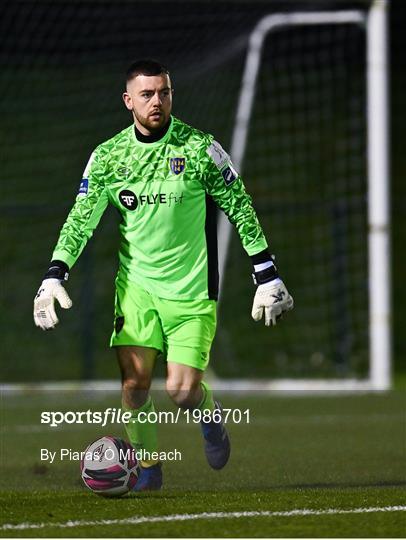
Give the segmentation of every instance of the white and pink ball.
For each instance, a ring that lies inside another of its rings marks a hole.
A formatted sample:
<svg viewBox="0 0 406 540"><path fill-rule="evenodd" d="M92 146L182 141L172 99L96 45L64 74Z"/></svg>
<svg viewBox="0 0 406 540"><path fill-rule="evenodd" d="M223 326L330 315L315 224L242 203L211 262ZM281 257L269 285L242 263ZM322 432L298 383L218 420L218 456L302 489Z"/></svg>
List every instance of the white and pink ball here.
<svg viewBox="0 0 406 540"><path fill-rule="evenodd" d="M104 496L120 496L132 490L137 482L139 469L137 461L135 449L126 441L122 439L110 436L105 436L91 443L82 454L81 465L80 463L82 478L86 486L95 493Z"/></svg>

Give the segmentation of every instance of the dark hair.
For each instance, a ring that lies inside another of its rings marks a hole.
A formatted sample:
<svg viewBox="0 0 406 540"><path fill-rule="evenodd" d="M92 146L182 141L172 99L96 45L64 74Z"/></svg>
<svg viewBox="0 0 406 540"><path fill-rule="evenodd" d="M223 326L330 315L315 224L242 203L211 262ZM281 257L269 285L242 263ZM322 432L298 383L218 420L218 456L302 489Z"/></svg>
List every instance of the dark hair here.
<svg viewBox="0 0 406 540"><path fill-rule="evenodd" d="M168 69L162 64L157 61L150 59L142 59L134 62L129 66L126 72L126 81L128 82L134 78L139 75L152 76L163 74L169 75Z"/></svg>

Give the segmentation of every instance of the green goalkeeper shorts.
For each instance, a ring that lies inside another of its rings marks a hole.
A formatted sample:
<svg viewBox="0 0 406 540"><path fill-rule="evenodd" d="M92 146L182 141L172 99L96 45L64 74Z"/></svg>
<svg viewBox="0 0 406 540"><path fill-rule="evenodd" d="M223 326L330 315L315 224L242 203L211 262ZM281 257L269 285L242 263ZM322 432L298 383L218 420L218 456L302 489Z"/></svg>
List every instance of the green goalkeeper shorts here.
<svg viewBox="0 0 406 540"><path fill-rule="evenodd" d="M212 300L170 300L160 298L144 290L135 283L116 278L115 316L114 329L110 342L110 346L143 346L157 349L165 355L168 361L187 365L200 370L205 370L208 364L211 345L216 331L216 302Z"/></svg>

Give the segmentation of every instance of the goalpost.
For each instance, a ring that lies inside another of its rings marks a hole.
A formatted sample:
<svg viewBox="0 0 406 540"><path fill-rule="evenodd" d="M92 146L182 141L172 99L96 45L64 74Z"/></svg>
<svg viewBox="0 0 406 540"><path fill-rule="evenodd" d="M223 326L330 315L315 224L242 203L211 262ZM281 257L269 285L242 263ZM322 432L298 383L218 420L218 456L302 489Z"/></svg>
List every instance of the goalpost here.
<svg viewBox="0 0 406 540"><path fill-rule="evenodd" d="M257 388L283 390L387 390L391 384L390 278L389 209L388 140L387 56L386 52L387 42L387 0L374 0L368 13L359 11L305 12L269 15L261 19L251 33L241 86L230 152L234 163L244 176L244 162L262 55L266 38L274 32L302 26L339 25L355 25L366 29L366 55L367 131L367 211L368 245L368 298L369 368L367 378L281 378L261 382L237 381L224 382L225 387ZM218 228L220 251L219 261L221 285L224 281L224 275L230 243L231 226L224 214L221 214ZM247 170L247 184L249 188L249 179ZM277 237L282 231L277 231Z"/></svg>

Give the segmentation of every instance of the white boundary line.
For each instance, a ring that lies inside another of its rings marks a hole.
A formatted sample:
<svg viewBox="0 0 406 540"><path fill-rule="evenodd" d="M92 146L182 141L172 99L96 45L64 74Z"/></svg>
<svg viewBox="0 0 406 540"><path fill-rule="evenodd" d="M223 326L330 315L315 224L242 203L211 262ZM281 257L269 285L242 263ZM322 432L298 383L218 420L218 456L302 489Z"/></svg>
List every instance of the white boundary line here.
<svg viewBox="0 0 406 540"><path fill-rule="evenodd" d="M19 530L51 528L72 528L86 526L96 526L136 524L187 521L210 519L224 519L260 517L295 517L331 515L356 514L390 512L402 512L406 511L406 506L390 506L386 507L372 507L348 509L327 509L323 510L301 509L296 509L288 511L257 511L235 512L220 512L188 514L175 514L171 515L135 517L119 519L87 521L83 520L50 523L33 523L5 524L0 527L0 530Z"/></svg>
<svg viewBox="0 0 406 540"><path fill-rule="evenodd" d="M254 379L220 379L208 377L208 381L214 391L229 392L278 392L282 395L295 393L302 394L317 392L328 394L339 393L382 392L382 390L373 386L369 380L355 379L335 379L325 380L287 379L266 380ZM48 392L81 392L85 393L98 392L119 392L121 388L119 378L115 380L69 381L40 383L20 383L0 384L0 395L42 394ZM165 380L157 379L152 382L152 390L165 390Z"/></svg>

